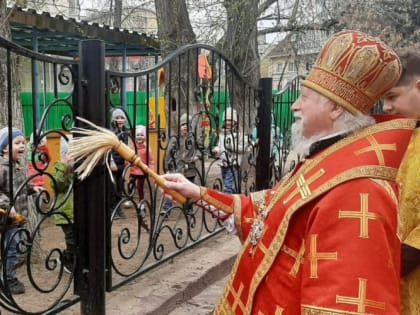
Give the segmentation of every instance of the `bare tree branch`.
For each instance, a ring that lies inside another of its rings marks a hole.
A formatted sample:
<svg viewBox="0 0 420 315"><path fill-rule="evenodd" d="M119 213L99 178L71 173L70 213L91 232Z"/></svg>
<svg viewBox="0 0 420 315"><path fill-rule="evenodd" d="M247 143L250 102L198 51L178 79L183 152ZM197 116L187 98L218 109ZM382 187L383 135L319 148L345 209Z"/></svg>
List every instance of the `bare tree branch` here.
<svg viewBox="0 0 420 315"><path fill-rule="evenodd" d="M332 26L337 24L338 20L334 19L330 19L320 24L293 25L277 25L273 27L262 29L258 31L258 35L263 35L272 33L283 32L293 32L291 31L298 32L311 31L320 30L325 31L331 29Z"/></svg>

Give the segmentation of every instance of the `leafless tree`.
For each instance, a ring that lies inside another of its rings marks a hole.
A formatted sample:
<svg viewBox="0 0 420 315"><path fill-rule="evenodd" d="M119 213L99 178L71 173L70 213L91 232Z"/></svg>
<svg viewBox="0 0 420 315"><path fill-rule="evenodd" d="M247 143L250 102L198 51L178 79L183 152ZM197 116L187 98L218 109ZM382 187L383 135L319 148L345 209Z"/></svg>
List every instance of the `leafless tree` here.
<svg viewBox="0 0 420 315"><path fill-rule="evenodd" d="M9 118L8 104L10 98L11 104L11 115L13 118L13 122L14 126L23 129L24 124L23 121L23 114L19 96L20 86L19 81L16 75L16 59L14 54L8 52L5 48L0 48L0 126L4 126L7 125ZM9 11L7 9L6 4L6 0L0 0L0 36L7 40L11 40L11 32L8 20ZM11 81L8 80L9 77Z"/></svg>
<svg viewBox="0 0 420 315"><path fill-rule="evenodd" d="M395 1L381 0L368 0L366 1L358 0L349 5L343 6L338 14L340 23L339 27L342 28L358 29L380 37L391 46L395 48L410 46L420 41L420 0L399 0Z"/></svg>
<svg viewBox="0 0 420 315"><path fill-rule="evenodd" d="M192 28L189 17L185 0L174 0L170 1L162 0L155 0L155 4L158 26L158 34L161 44L162 57L164 58L169 54L178 48L188 44L192 44L196 42L196 37ZM187 102L194 99L193 90L188 88L187 82L195 82L197 75L194 68L188 65L191 60L197 60L197 55L191 54L175 60L171 63L171 70L166 66L165 73L169 74L165 76L167 81L170 73L171 79L171 94L167 95L166 103L171 105L166 107L166 116L170 118L168 110L174 111L170 114L175 115L181 111L185 110ZM181 71L178 71L178 67L182 67Z"/></svg>
<svg viewBox="0 0 420 315"><path fill-rule="evenodd" d="M20 100L20 83L16 73L16 55L4 48L0 48L0 128L8 125L9 121L9 114L12 118L12 123L14 127L24 130L23 112ZM9 12L7 9L5 0L0 0L0 36L9 41L11 41L11 30L8 22ZM36 213L34 209L30 209L28 213L28 221L27 226L29 231L34 231L38 221ZM39 239L35 239L33 245L32 252L35 258L39 257L41 250ZM11 105L9 108L9 101Z"/></svg>
<svg viewBox="0 0 420 315"><path fill-rule="evenodd" d="M158 36L161 42L162 57L164 57L177 48L187 44L191 44L196 42L196 37L192 28L185 0L175 0L171 1L159 0L155 0L155 4L158 24Z"/></svg>

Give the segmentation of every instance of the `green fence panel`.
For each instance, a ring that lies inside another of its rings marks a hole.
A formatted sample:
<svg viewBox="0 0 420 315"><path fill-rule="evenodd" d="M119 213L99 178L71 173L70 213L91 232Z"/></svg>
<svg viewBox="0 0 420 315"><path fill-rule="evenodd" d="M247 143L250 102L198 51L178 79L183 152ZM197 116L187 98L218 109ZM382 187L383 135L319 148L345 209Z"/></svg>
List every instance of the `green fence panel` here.
<svg viewBox="0 0 420 315"><path fill-rule="evenodd" d="M70 95L68 92L60 92L56 97L53 92L47 92L46 94L42 93L39 94L39 112L40 116L39 118L40 120L49 106L50 106L47 118L46 127L48 130L55 129L62 129L62 119L63 115L69 114L73 113L72 112L70 105L72 102ZM20 96L21 100L22 107L24 120L24 128L25 134L28 138L34 130L33 122L33 117L35 109L34 105L32 103L32 92L21 92ZM66 99L68 98L67 102L63 100Z"/></svg>
<svg viewBox="0 0 420 315"><path fill-rule="evenodd" d="M61 121L64 114L71 114L71 107L64 101L60 101L60 99L66 99L69 97L69 93L65 92L59 92L57 98L53 92L47 92L44 98L44 93L39 93L39 108L40 120L48 106L52 104L55 100L59 100L49 109L46 127L48 130L55 129L62 129L62 125ZM126 94L126 109L130 117L134 117L134 111L136 108L136 115L135 124L146 124L148 112L147 107L147 95L146 91L139 91L135 93L129 90ZM28 138L33 131L33 117L35 108L32 103L32 92L21 92L20 96L24 119L24 126L25 134ZM219 124L222 124L222 115L218 114L224 112L225 108L230 106L230 95L224 91L215 91L211 100L210 113L215 117L219 117ZM112 106L122 106L121 99L121 94L118 93L109 95ZM67 101L71 104L72 101L70 97Z"/></svg>

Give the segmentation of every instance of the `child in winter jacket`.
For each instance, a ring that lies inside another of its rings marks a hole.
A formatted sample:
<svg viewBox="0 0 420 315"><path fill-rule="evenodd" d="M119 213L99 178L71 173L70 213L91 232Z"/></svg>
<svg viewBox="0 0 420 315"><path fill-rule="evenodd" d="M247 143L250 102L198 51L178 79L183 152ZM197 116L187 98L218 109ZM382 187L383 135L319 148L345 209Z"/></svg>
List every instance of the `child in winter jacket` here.
<svg viewBox="0 0 420 315"><path fill-rule="evenodd" d="M26 141L21 130L13 127L11 137L13 143L9 143L9 128L6 127L0 130L0 208L9 213L10 220L7 220L8 224L4 237L4 243L6 250L6 273L5 271L6 281L3 285L13 294L21 294L25 293L25 289L24 285L17 277L16 271L19 255L18 245L21 239L20 227L22 222L15 219L19 216L28 216L28 196L32 194L40 192L43 188L39 186L34 186L27 182L25 157L26 147ZM12 181L12 191L10 191L10 181ZM13 195L19 190L18 197ZM10 163L12 167L12 173L10 173Z"/></svg>
<svg viewBox="0 0 420 315"><path fill-rule="evenodd" d="M62 259L63 266L67 272L71 272L73 270L74 260L74 252L75 244L73 228L74 218L73 190L68 194L69 189L73 189L71 188L73 181L73 161L68 158L68 141L62 137L60 143L60 161L58 161L54 164L54 168L52 174L53 179L52 184L55 193L57 197L56 204L57 209L54 215L55 224L61 228L64 234L65 240L66 248L63 252Z"/></svg>
<svg viewBox="0 0 420 315"><path fill-rule="evenodd" d="M136 132L135 136L136 144L137 155L140 157L142 162L148 166L151 170L155 170L155 164L154 157L152 152L148 146L146 130L146 127L142 125L138 125L136 128ZM130 173L131 180L136 182L136 185L138 194L139 202L144 199L144 185L146 176L140 168L136 167L132 167Z"/></svg>

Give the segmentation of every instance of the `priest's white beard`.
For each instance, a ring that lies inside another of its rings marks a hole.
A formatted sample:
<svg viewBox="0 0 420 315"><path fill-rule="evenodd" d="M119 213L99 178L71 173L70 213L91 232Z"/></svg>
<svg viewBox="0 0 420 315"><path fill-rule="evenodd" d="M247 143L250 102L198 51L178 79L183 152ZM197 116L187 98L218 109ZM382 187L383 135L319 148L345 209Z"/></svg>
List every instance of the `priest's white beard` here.
<svg viewBox="0 0 420 315"><path fill-rule="evenodd" d="M291 130L292 132L291 143L291 147L292 151L296 153L300 157L304 157L309 155L309 150L311 145L315 142L326 136L327 134L326 132L322 132L316 135L312 136L308 138L302 135L302 118L296 122L292 124Z"/></svg>

